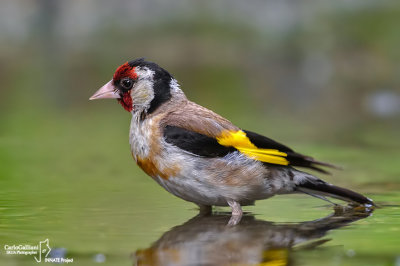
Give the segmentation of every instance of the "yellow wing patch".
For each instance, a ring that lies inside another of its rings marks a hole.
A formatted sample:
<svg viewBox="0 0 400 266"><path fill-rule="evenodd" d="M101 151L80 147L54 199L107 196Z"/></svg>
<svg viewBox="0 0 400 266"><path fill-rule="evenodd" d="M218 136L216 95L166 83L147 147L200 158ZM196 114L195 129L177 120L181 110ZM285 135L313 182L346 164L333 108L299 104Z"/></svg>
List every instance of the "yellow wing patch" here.
<svg viewBox="0 0 400 266"><path fill-rule="evenodd" d="M289 161L284 157L287 157L287 154L278 150L274 149L267 149L257 148L249 139L244 131L238 130L240 131L224 131L217 139L218 143L224 146L233 147L242 153L251 158L264 162L273 164L288 165Z"/></svg>

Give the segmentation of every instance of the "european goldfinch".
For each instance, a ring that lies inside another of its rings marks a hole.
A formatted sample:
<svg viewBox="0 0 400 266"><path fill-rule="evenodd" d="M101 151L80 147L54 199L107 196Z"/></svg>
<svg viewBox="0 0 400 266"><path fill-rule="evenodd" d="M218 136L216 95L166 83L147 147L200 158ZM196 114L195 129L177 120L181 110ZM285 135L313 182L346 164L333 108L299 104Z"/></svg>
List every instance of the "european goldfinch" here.
<svg viewBox="0 0 400 266"><path fill-rule="evenodd" d="M332 185L310 174L301 171L293 167L303 167L325 172L321 167L332 167L332 166L296 152L290 148L273 140L253 132L239 128L223 117L187 99L176 80L165 70L156 64L137 58L118 67L111 80L97 91L90 99L113 98L117 99L124 109L132 114L129 136L131 151L134 159L140 168L168 191L176 196L199 205L201 212L211 212L211 206L230 206L232 210L232 219L229 224L238 224L242 215L241 205L253 205L255 200L265 199L275 195L301 192L323 199L328 196L363 205L373 205L372 200L350 190Z"/></svg>

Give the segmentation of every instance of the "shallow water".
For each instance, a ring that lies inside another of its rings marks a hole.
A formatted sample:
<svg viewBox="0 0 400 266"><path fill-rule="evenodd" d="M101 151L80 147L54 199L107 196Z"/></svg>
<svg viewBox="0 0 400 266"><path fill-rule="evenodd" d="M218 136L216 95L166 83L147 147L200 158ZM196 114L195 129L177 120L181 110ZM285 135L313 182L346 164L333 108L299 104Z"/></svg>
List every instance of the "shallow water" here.
<svg viewBox="0 0 400 266"><path fill-rule="evenodd" d="M308 151L339 163L351 160L352 166L345 171L338 171L324 178L333 183L354 189L372 198L380 206L370 214L360 209L334 213L334 208L325 202L305 195L284 195L257 202L255 206L245 207L246 215L237 227L227 227L226 208L216 208L216 216L194 218L198 213L197 206L174 197L160 187L137 168L130 157L126 133L126 117L114 120L115 127L110 129L99 119L72 115L63 119L62 125L57 123L55 119L42 120L41 124L29 124L25 117L23 127L17 117L6 122L8 133L0 138L0 158L4 164L0 169L0 265L38 265L33 255L8 255L4 249L5 245L36 245L47 239L51 251L46 258L61 257L73 259L73 265L95 265L102 263L109 265L206 265L261 265L329 265L400 265L400 198L397 167L384 158L398 159L397 149L379 149L366 153L362 150L331 146L322 146ZM30 127L29 132L20 129Z"/></svg>
<svg viewBox="0 0 400 266"><path fill-rule="evenodd" d="M73 258L74 265L92 265L102 262L111 265L197 265L222 265L226 263L276 265L320 265L321 259L328 265L399 265L400 227L399 206L388 205L377 209L371 214L361 209L334 213L332 206L306 196L294 195L286 197L282 196L259 202L255 207L246 207L248 212L237 227L225 226L230 216L222 212L225 208L219 209L220 213L207 217L195 217L197 213L196 207L162 193L159 201L153 203L147 208L137 207L139 200L144 200L141 193L114 192L89 204L82 198L73 198L69 204L58 202L45 202L38 206L30 202L18 200L19 192L9 192L1 194L0 224L2 245L35 244L49 238L49 246L55 251L61 252L65 258ZM33 256L6 255L2 249L0 259L1 265L30 265L35 263ZM372 197L378 201L388 204L388 199L399 198L398 194L377 194ZM141 186L150 186L157 193L162 191L157 187L146 183ZM149 201L154 201L154 195L145 195ZM34 196L46 198L46 194Z"/></svg>

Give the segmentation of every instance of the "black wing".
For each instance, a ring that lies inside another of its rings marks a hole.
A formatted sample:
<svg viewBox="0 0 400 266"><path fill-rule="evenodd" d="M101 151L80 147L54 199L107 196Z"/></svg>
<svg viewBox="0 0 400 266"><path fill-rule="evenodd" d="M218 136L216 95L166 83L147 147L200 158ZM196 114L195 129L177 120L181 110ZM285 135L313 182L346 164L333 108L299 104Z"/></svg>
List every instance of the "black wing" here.
<svg viewBox="0 0 400 266"><path fill-rule="evenodd" d="M231 147L227 147L219 144L216 139L205 135L178 127L169 125L164 128L164 138L167 142L176 146L184 150L203 157L222 157L236 150L235 148Z"/></svg>
<svg viewBox="0 0 400 266"><path fill-rule="evenodd" d="M216 138L211 137L189 130L179 127L167 125L164 129L163 135L166 142L175 145L181 149L202 157L222 157L237 150L235 147L221 145ZM286 158L289 163L289 166L295 166L304 167L316 170L320 172L329 173L323 169L319 168L318 166L334 167L333 165L318 161L308 156L297 153L290 148L273 140L253 132L243 130L250 141L253 144L258 148L263 149L273 149L287 154ZM264 164L273 165L273 163L266 163Z"/></svg>
<svg viewBox="0 0 400 266"><path fill-rule="evenodd" d="M257 148L270 149L276 149L283 152L287 153L287 160L289 161L289 165L294 166L310 168L323 173L330 174L325 170L317 166L324 166L334 168L339 168L334 165L319 161L318 161L311 157L303 155L294 151L290 148L271 139L253 132L245 130L243 130L246 134L249 139Z"/></svg>

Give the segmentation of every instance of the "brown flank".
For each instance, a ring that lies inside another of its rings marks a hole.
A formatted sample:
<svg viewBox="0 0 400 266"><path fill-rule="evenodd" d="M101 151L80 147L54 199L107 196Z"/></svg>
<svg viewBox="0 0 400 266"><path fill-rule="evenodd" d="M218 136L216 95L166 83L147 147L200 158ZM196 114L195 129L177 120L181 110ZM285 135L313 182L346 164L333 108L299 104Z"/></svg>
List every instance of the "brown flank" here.
<svg viewBox="0 0 400 266"><path fill-rule="evenodd" d="M155 163L151 160L138 158L137 161L138 166L142 169L145 173L154 178L158 176L166 180L167 180L171 177L176 176L180 171L180 167L176 165L170 168L164 168L162 172L159 169Z"/></svg>

